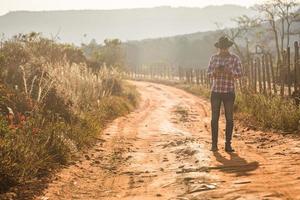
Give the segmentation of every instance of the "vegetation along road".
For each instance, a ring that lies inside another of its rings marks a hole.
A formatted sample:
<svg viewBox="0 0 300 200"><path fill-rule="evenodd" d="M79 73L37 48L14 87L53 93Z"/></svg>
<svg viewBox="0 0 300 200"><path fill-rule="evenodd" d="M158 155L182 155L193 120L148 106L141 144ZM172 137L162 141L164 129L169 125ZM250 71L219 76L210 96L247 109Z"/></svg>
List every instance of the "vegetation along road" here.
<svg viewBox="0 0 300 200"><path fill-rule="evenodd" d="M38 199L96 199L113 200L117 199L130 200L153 200L157 199L168 200L215 199L300 199L300 140L294 135L283 136L275 133L258 131L236 124L233 144L237 152L231 154L225 153L223 146L223 138L220 142L221 151L214 153L209 151L210 143L210 104L205 100L183 91L169 86L145 82L130 82L136 86L141 95L140 106L129 115L117 119L107 127L96 145L72 165L60 171ZM221 120L221 131L224 127L224 119Z"/></svg>

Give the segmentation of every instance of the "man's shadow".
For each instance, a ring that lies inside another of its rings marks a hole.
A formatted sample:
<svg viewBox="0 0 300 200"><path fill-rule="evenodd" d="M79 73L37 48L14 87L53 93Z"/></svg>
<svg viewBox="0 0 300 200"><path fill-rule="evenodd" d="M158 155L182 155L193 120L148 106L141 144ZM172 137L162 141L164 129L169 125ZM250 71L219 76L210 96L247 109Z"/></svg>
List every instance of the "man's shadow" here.
<svg viewBox="0 0 300 200"><path fill-rule="evenodd" d="M216 166L216 169L226 173L231 173L236 175L237 176L249 176L250 174L249 172L256 170L259 166L259 164L257 161L249 163L247 160L241 157L236 153L230 153L230 158L228 159L223 156L218 152L214 152L214 155L217 161L221 163L221 165Z"/></svg>

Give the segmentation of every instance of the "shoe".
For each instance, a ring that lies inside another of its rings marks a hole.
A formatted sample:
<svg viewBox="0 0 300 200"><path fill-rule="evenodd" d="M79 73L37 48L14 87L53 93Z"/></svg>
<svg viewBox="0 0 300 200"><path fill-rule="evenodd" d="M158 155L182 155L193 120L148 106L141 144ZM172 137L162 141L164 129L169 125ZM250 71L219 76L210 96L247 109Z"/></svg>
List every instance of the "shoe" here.
<svg viewBox="0 0 300 200"><path fill-rule="evenodd" d="M230 153L231 152L235 152L235 151L232 147L231 145L226 145L225 147L225 151Z"/></svg>
<svg viewBox="0 0 300 200"><path fill-rule="evenodd" d="M215 152L218 151L218 147L217 146L213 146L211 149L211 151Z"/></svg>

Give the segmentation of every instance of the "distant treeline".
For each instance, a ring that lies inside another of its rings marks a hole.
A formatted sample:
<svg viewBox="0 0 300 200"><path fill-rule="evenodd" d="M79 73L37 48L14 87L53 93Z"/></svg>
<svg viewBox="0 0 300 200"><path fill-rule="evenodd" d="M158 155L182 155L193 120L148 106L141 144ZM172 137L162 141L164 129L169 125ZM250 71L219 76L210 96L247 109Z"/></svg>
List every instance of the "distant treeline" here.
<svg viewBox="0 0 300 200"><path fill-rule="evenodd" d="M161 64L181 66L187 67L198 66L203 67L207 66L208 60L212 53L216 52L214 45L213 45L215 41L218 34L217 32L210 32L213 34L200 34L199 37L195 38L190 35L180 36L169 38L153 39L145 40L138 42L130 42L123 45L124 47L127 64L130 66L149 65L154 65Z"/></svg>
<svg viewBox="0 0 300 200"><path fill-rule="evenodd" d="M200 33L166 38L150 39L139 41L132 41L125 43L121 43L118 39L106 40L105 39L104 44L98 44L94 39L88 44L83 44L82 48L84 52L91 60L103 63L102 56L98 53L100 52L111 55L106 57L118 57L118 61L127 67L132 68L144 65L165 65L172 66L193 67L197 66L203 68L207 66L210 55L216 52L214 45L216 38L222 33L217 31L211 31L213 32ZM108 66L113 63L105 62Z"/></svg>

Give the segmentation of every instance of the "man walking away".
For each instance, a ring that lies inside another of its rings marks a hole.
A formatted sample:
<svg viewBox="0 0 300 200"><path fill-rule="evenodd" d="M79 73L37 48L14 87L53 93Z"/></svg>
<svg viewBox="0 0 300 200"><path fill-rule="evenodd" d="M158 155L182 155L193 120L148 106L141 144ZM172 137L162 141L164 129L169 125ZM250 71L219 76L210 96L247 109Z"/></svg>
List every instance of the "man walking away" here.
<svg viewBox="0 0 300 200"><path fill-rule="evenodd" d="M218 134L219 120L221 104L223 102L224 107L225 111L226 125L226 129L225 133L226 137L225 150L227 152L235 152L231 145L232 136L233 128L233 109L235 98L235 87L234 85L235 79L240 78L242 74L240 58L236 55L229 52L229 48L234 44L227 37L223 36L215 43L215 47L219 48L219 53L212 56L210 60L209 65L207 72L208 76L212 79L211 98L211 103L212 117L211 122L212 144L211 151L218 151Z"/></svg>

